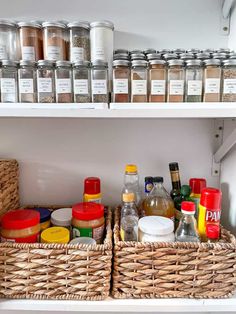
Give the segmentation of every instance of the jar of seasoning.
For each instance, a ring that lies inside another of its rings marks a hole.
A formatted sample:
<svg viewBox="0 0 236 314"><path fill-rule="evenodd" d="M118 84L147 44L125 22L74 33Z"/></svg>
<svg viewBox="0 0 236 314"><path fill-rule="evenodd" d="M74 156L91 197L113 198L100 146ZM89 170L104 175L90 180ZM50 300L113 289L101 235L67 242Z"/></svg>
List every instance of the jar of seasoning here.
<svg viewBox="0 0 236 314"><path fill-rule="evenodd" d="M51 215L51 224L54 226L64 227L68 229L69 231L71 228L72 212L72 208L59 208L61 209L54 210Z"/></svg>
<svg viewBox="0 0 236 314"><path fill-rule="evenodd" d="M33 61L37 61L41 59L43 59L43 54L42 33L41 24L34 22L19 22L18 25L19 29L20 43L21 60Z"/></svg>
<svg viewBox="0 0 236 314"><path fill-rule="evenodd" d="M73 238L80 237L89 237L95 239L97 244L101 244L103 240L104 230L105 226L104 211L104 205L95 203L89 202L87 203L79 203L74 205L72 209L72 216Z"/></svg>
<svg viewBox="0 0 236 314"><path fill-rule="evenodd" d="M221 66L221 61L218 59L208 59L204 61L205 68L204 66L204 92L203 101L206 102L219 102L221 99L221 77L222 73Z"/></svg>
<svg viewBox="0 0 236 314"><path fill-rule="evenodd" d="M44 230L41 234L41 243L58 243L65 244L69 242L70 240L70 233L67 228L61 227L51 227L49 228Z"/></svg>
<svg viewBox="0 0 236 314"><path fill-rule="evenodd" d="M32 61L22 60L20 62L20 67L18 70L18 74L19 94L19 102L24 103L36 103L37 101L37 81L36 66L36 62Z"/></svg>
<svg viewBox="0 0 236 314"><path fill-rule="evenodd" d="M40 231L42 231L50 227L51 221L50 222L51 215L51 211L49 209L45 208L36 208L32 209L34 210L40 214Z"/></svg>
<svg viewBox="0 0 236 314"><path fill-rule="evenodd" d="M79 22L74 22L70 23L67 25L69 29L69 36L70 40L69 45L69 52L70 60L71 62L86 61L90 61L90 26L89 22L81 21Z"/></svg>
<svg viewBox="0 0 236 314"><path fill-rule="evenodd" d="M236 59L229 59L224 61L223 62L223 84L222 101L225 102L236 102Z"/></svg>
<svg viewBox="0 0 236 314"><path fill-rule="evenodd" d="M19 60L19 44L18 37L17 26L14 22L7 20L0 20L0 59L3 60L10 60L15 61Z"/></svg>
<svg viewBox="0 0 236 314"><path fill-rule="evenodd" d="M73 81L74 101L76 103L90 103L91 101L91 71L90 62L88 61L78 61L73 64Z"/></svg>
<svg viewBox="0 0 236 314"><path fill-rule="evenodd" d="M163 60L151 60L149 63L149 80L150 84L149 93L149 102L165 102L166 100L166 85L167 77L166 62Z"/></svg>
<svg viewBox="0 0 236 314"><path fill-rule="evenodd" d="M53 61L45 60L39 60L37 64L37 81L38 101L40 103L54 103L55 101L55 86L54 67L54 63Z"/></svg>
<svg viewBox="0 0 236 314"><path fill-rule="evenodd" d="M70 61L57 61L56 63L55 76L56 96L56 102L59 103L71 103L73 102L72 81L72 66Z"/></svg>
<svg viewBox="0 0 236 314"><path fill-rule="evenodd" d="M1 61L0 62L1 66L0 73L1 81L0 79L1 91L1 102L4 103L16 103L18 100L18 80L17 69L18 63L10 60L3 60Z"/></svg>
<svg viewBox="0 0 236 314"><path fill-rule="evenodd" d="M43 30L43 37L44 59L46 60L50 60L54 61L61 60L67 60L67 39L66 26L64 23L58 22L45 22L42 24Z"/></svg>
<svg viewBox="0 0 236 314"><path fill-rule="evenodd" d="M203 87L203 78L202 61L197 59L195 60L188 60L186 63L186 69L185 96L185 101L188 102L200 102L202 101Z"/></svg>
<svg viewBox="0 0 236 314"><path fill-rule="evenodd" d="M169 60L168 65L168 87L167 98L167 102L183 102L184 100L184 79L185 75L184 62L183 60L176 59L178 60L173 59L175 60Z"/></svg>
<svg viewBox="0 0 236 314"><path fill-rule="evenodd" d="M39 213L33 210L25 209L17 209L19 210L10 211L2 216L1 225L1 242L6 242L27 243L33 243L37 242L40 230L40 217Z"/></svg>
<svg viewBox="0 0 236 314"><path fill-rule="evenodd" d="M130 62L127 60L116 60L114 61L113 62L113 102L123 102L125 103L130 102L130 74L131 76L130 67Z"/></svg>
<svg viewBox="0 0 236 314"><path fill-rule="evenodd" d="M100 60L97 60L92 63L92 70L91 75L92 79L91 83L92 95L92 102L95 103L107 103L109 102L108 81L108 63Z"/></svg>
<svg viewBox="0 0 236 314"><path fill-rule="evenodd" d="M134 60L136 61L132 61L131 78L131 102L147 102L148 100L148 89L147 84L148 76L147 61L143 60Z"/></svg>

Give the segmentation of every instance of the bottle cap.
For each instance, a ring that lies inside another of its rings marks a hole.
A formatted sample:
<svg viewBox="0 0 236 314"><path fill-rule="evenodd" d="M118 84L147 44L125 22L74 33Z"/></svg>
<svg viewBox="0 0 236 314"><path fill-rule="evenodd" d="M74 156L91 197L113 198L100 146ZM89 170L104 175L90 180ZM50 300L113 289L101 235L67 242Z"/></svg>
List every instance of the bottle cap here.
<svg viewBox="0 0 236 314"><path fill-rule="evenodd" d="M133 164L127 164L125 168L125 172L128 173L133 173L137 172L137 166Z"/></svg>
<svg viewBox="0 0 236 314"><path fill-rule="evenodd" d="M104 205L96 203L90 202L83 202L85 203L80 203L73 205L72 210L72 217L78 220L83 220L85 221L99 219L104 216Z"/></svg>
<svg viewBox="0 0 236 314"><path fill-rule="evenodd" d="M51 215L51 211L49 209L45 208L31 208L36 211L40 214L40 223L46 222L46 221L50 220Z"/></svg>
<svg viewBox="0 0 236 314"><path fill-rule="evenodd" d="M153 177L152 176L149 176L145 177L145 183L153 183Z"/></svg>
<svg viewBox="0 0 236 314"><path fill-rule="evenodd" d="M195 212L195 203L188 201L183 201L181 204L181 212L185 214L194 214Z"/></svg>
<svg viewBox="0 0 236 314"><path fill-rule="evenodd" d="M181 190L180 191L181 195L185 196L189 196L191 193L191 189L189 185L182 185Z"/></svg>
<svg viewBox="0 0 236 314"><path fill-rule="evenodd" d="M100 179L96 177L89 177L84 180L84 194L88 194L93 195L102 193L101 192L101 188Z"/></svg>
<svg viewBox="0 0 236 314"><path fill-rule="evenodd" d="M208 239L219 239L220 232L220 228L219 225L213 224L207 224L206 227L206 235Z"/></svg>
<svg viewBox="0 0 236 314"><path fill-rule="evenodd" d="M177 162L171 162L173 163L169 163L169 170L171 171L175 171L179 170L179 167Z"/></svg>
<svg viewBox="0 0 236 314"><path fill-rule="evenodd" d="M29 228L34 226L40 223L40 214L34 210L26 209L17 209L19 210L10 211L5 214L2 216L1 225L3 229L13 229L15 230Z"/></svg>
<svg viewBox="0 0 236 314"><path fill-rule="evenodd" d="M200 204L208 209L220 210L221 208L221 202L222 194L220 190L219 189L208 187L210 188L205 188L201 191L201 195Z"/></svg>
<svg viewBox="0 0 236 314"><path fill-rule="evenodd" d="M201 194L202 189L206 187L206 180L203 178L192 178L189 180L189 184L191 188L192 192L192 193L197 194Z"/></svg>
<svg viewBox="0 0 236 314"><path fill-rule="evenodd" d="M51 217L51 223L55 226L67 227L71 225L72 213L72 208L61 208L52 212Z"/></svg>
<svg viewBox="0 0 236 314"><path fill-rule="evenodd" d="M133 193L123 193L122 198L123 202L134 202L135 200L135 194Z"/></svg>
<svg viewBox="0 0 236 314"><path fill-rule="evenodd" d="M164 181L163 177L153 177L153 183L163 183Z"/></svg>
<svg viewBox="0 0 236 314"><path fill-rule="evenodd" d="M69 230L63 227L52 227L45 229L41 234L41 242L44 243L68 243L70 239L70 235Z"/></svg>

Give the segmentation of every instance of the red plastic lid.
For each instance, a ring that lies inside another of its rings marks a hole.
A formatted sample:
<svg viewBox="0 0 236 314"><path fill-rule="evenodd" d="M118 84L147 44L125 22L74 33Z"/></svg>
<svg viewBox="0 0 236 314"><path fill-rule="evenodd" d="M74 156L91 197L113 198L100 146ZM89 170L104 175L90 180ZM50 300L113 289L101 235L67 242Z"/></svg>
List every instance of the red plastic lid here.
<svg viewBox="0 0 236 314"><path fill-rule="evenodd" d="M189 184L191 188L192 192L192 193L197 194L201 194L202 189L205 188L206 188L206 180L203 178L192 178L189 180Z"/></svg>
<svg viewBox="0 0 236 314"><path fill-rule="evenodd" d="M206 227L206 234L207 238L212 239L218 239L220 234L220 229L219 225L213 224L207 224Z"/></svg>
<svg viewBox="0 0 236 314"><path fill-rule="evenodd" d="M221 202L222 194L220 190L219 189L208 187L210 188L204 188L201 193L201 195L200 204L208 209L220 210L221 208Z"/></svg>
<svg viewBox="0 0 236 314"><path fill-rule="evenodd" d="M40 215L37 211L28 209L17 209L19 210L10 211L3 216L1 222L2 228L5 229L12 229L16 230L23 229L34 226L40 223Z"/></svg>
<svg viewBox="0 0 236 314"><path fill-rule="evenodd" d="M84 194L89 194L94 195L92 194L97 194L101 193L100 179L96 177L89 177L84 180Z"/></svg>
<svg viewBox="0 0 236 314"><path fill-rule="evenodd" d="M183 201L181 204L181 209L182 211L191 212L195 212L195 203L190 201Z"/></svg>
<svg viewBox="0 0 236 314"><path fill-rule="evenodd" d="M91 220L98 219L104 216L104 205L96 203L90 202L83 202L85 203L80 203L73 205L72 210L72 217L79 220L87 220L85 221Z"/></svg>

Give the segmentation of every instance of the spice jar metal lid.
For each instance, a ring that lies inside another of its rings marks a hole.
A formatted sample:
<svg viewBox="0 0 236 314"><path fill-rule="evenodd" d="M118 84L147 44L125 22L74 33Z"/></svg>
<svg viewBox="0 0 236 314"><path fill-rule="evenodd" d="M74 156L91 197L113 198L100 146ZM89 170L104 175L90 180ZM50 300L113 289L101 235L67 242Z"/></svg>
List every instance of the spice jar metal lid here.
<svg viewBox="0 0 236 314"><path fill-rule="evenodd" d="M180 59L184 60L193 59L194 59L194 54L192 53L183 53L179 55Z"/></svg>
<svg viewBox="0 0 236 314"><path fill-rule="evenodd" d="M218 53L213 53L213 58L220 59L226 59L227 57L226 53L220 52Z"/></svg>
<svg viewBox="0 0 236 314"><path fill-rule="evenodd" d="M90 28L90 23L87 21L79 21L77 22L71 22L67 24L68 29L69 28L78 27L83 28L89 30Z"/></svg>
<svg viewBox="0 0 236 314"><path fill-rule="evenodd" d="M17 61L7 60L1 60L1 65L4 66L17 67L19 63Z"/></svg>
<svg viewBox="0 0 236 314"><path fill-rule="evenodd" d="M128 67L130 65L130 61L126 60L114 60L112 64L113 64L113 67L118 66L124 66Z"/></svg>
<svg viewBox="0 0 236 314"><path fill-rule="evenodd" d="M187 52L195 54L202 52L203 51L197 48L189 48L191 49L187 49Z"/></svg>
<svg viewBox="0 0 236 314"><path fill-rule="evenodd" d="M143 52L145 55L153 53L156 53L156 50L152 48L148 48L143 51Z"/></svg>
<svg viewBox="0 0 236 314"><path fill-rule="evenodd" d="M35 67L37 63L37 62L29 60L20 60L19 64L21 65L19 66L22 66Z"/></svg>
<svg viewBox="0 0 236 314"><path fill-rule="evenodd" d="M236 64L236 59L226 59L228 60L223 60L223 65L226 66L235 66Z"/></svg>
<svg viewBox="0 0 236 314"><path fill-rule="evenodd" d="M30 27L37 28L41 29L42 28L41 24L37 23L38 22L34 22L30 21L32 22L28 22L22 21L24 22L19 22L17 23L18 27Z"/></svg>
<svg viewBox="0 0 236 314"><path fill-rule="evenodd" d="M147 61L143 60L133 60L131 63L132 67L147 67L147 63L148 65Z"/></svg>
<svg viewBox="0 0 236 314"><path fill-rule="evenodd" d="M187 52L186 51L186 50L182 48L177 48L173 50L173 53L179 54Z"/></svg>
<svg viewBox="0 0 236 314"><path fill-rule="evenodd" d="M77 61L72 63L73 67L89 67L91 65L90 61Z"/></svg>
<svg viewBox="0 0 236 314"><path fill-rule="evenodd" d="M0 19L0 26L7 26L16 27L16 23L15 22L10 20Z"/></svg>
<svg viewBox="0 0 236 314"><path fill-rule="evenodd" d="M55 64L55 62L51 60L38 60L37 65L40 66L44 66L53 67Z"/></svg>
<svg viewBox="0 0 236 314"><path fill-rule="evenodd" d="M104 27L109 28L113 30L114 30L114 25L111 21L105 20L101 21L95 21L91 23L90 24L90 28L99 27Z"/></svg>
<svg viewBox="0 0 236 314"><path fill-rule="evenodd" d="M236 59L236 53L231 53L229 57L231 59Z"/></svg>
<svg viewBox="0 0 236 314"><path fill-rule="evenodd" d="M165 53L167 54L163 54L163 58L166 60L177 59L178 57L176 53Z"/></svg>
<svg viewBox="0 0 236 314"><path fill-rule="evenodd" d="M228 48L220 48L215 51L218 53L227 53L225 54L230 53L230 49Z"/></svg>
<svg viewBox="0 0 236 314"><path fill-rule="evenodd" d="M214 50L210 48L206 48L208 49L205 49L201 52L206 53L210 53L210 54L214 53Z"/></svg>
<svg viewBox="0 0 236 314"><path fill-rule="evenodd" d="M142 53L137 54L139 53L135 54L131 54L131 57L130 57L132 61L135 60L145 60L146 59L144 54Z"/></svg>
<svg viewBox="0 0 236 314"><path fill-rule="evenodd" d="M108 63L102 60L94 60L96 61L92 62L92 67L103 67L107 68L108 67Z"/></svg>
<svg viewBox="0 0 236 314"><path fill-rule="evenodd" d="M157 235L166 235L172 233L174 230L174 224L172 220L168 218L164 217L156 216L147 216L139 219L138 226L141 231L148 234Z"/></svg>
<svg viewBox="0 0 236 314"><path fill-rule="evenodd" d="M157 59L161 59L161 54L159 53L150 53L152 54L147 54L146 56L148 61L149 59L149 61L152 60Z"/></svg>
<svg viewBox="0 0 236 314"><path fill-rule="evenodd" d="M172 53L172 50L168 49L162 49L158 52L163 55L163 54L168 53Z"/></svg>
<svg viewBox="0 0 236 314"><path fill-rule="evenodd" d="M201 66L202 65L202 61L198 59L193 59L195 60L188 60L187 59L186 64L187 68L189 66Z"/></svg>
<svg viewBox="0 0 236 314"><path fill-rule="evenodd" d="M129 51L126 49L118 49L114 50L114 54L113 52L114 55L119 54L124 54L129 55Z"/></svg>
<svg viewBox="0 0 236 314"><path fill-rule="evenodd" d="M171 59L173 60L169 60L168 63L169 66L183 66L184 65L184 61L179 59Z"/></svg>
<svg viewBox="0 0 236 314"><path fill-rule="evenodd" d="M62 60L58 60L58 62L57 60L55 64L57 68L58 67L66 67L70 68L72 65L73 64L69 61Z"/></svg>
<svg viewBox="0 0 236 314"><path fill-rule="evenodd" d="M42 25L43 28L50 27L56 27L65 29L66 27L67 26L63 23L59 21L51 22L46 21L48 22L43 22Z"/></svg>
<svg viewBox="0 0 236 314"><path fill-rule="evenodd" d="M131 56L133 54L143 54L143 51L139 49L133 49L135 50L131 50L130 52Z"/></svg>
<svg viewBox="0 0 236 314"><path fill-rule="evenodd" d="M165 60L153 59L155 60L150 60L149 63L151 65L166 65L166 61Z"/></svg>
<svg viewBox="0 0 236 314"><path fill-rule="evenodd" d="M221 64L221 60L217 59L207 59L202 62L207 66L211 66L213 65L220 66Z"/></svg>
<svg viewBox="0 0 236 314"><path fill-rule="evenodd" d="M118 53L120 54L116 54L113 56L113 60L129 60L129 55L124 53Z"/></svg>
<svg viewBox="0 0 236 314"><path fill-rule="evenodd" d="M201 52L203 53L197 53L196 56L197 59L201 59L202 60L211 58L210 57L210 53L206 52Z"/></svg>

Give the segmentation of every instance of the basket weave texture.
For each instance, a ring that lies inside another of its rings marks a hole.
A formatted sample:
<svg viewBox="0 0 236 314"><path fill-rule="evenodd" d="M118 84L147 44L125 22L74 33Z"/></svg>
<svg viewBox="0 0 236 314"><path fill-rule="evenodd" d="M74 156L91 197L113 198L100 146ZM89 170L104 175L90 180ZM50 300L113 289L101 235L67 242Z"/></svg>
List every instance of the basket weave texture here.
<svg viewBox="0 0 236 314"><path fill-rule="evenodd" d="M234 236L224 229L222 229L221 242L212 244L204 243L182 243L178 242L168 243L154 243L124 242L120 240L120 211L117 207L115 214L114 237L114 255L113 278L112 294L114 298L223 298L230 297L234 292L236 285L236 240Z"/></svg>

